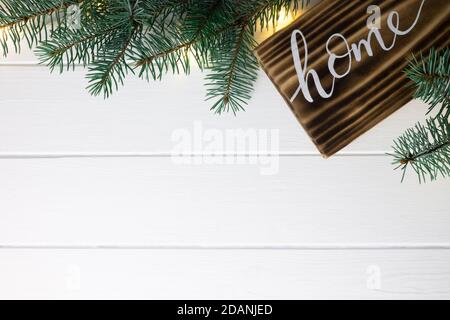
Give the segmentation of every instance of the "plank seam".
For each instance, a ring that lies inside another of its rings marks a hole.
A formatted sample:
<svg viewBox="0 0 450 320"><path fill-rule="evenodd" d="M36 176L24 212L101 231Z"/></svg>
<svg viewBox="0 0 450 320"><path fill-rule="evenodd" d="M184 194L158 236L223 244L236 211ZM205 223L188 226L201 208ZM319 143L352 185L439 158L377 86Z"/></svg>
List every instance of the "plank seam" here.
<svg viewBox="0 0 450 320"><path fill-rule="evenodd" d="M174 154L163 152L159 153L155 152L153 153L91 153L55 154L0 154L0 160L15 159L54 159L77 158L151 158L192 157L272 157L322 157L320 153L316 152L291 152L269 153L203 153L181 154ZM387 151L376 151L374 152L343 152L332 157L387 157Z"/></svg>
<svg viewBox="0 0 450 320"><path fill-rule="evenodd" d="M7 62L0 62L0 66L3 67L45 67L49 68L48 67L46 64L42 64L36 61L25 61L9 62L5 61ZM83 67L83 64L75 64L76 67ZM73 65L69 66L72 67L72 66Z"/></svg>
<svg viewBox="0 0 450 320"><path fill-rule="evenodd" d="M426 244L416 243L406 244L401 243L397 244L362 244L358 245L346 244L329 244L323 245L319 244L303 245L217 245L18 245L8 244L0 245L0 250L229 250L233 251L248 250L274 250L297 251L334 251L357 250L450 250L450 243L432 243Z"/></svg>

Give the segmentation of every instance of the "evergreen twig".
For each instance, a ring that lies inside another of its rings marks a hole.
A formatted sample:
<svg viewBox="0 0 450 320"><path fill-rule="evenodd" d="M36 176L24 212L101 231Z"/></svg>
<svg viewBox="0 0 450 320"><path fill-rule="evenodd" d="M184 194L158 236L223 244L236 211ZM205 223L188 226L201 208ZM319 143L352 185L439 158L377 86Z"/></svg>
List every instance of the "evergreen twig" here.
<svg viewBox="0 0 450 320"><path fill-rule="evenodd" d="M257 76L258 65L256 59L251 53L254 46L254 41L251 33L246 24L244 24L232 31L232 37L234 41L229 49L226 50L227 54L221 54L213 58L213 67L211 67L211 73L207 75L208 99L219 98L210 109L220 114L225 111L231 111L234 113L243 109L241 104L250 99L250 94L253 89L253 84Z"/></svg>
<svg viewBox="0 0 450 320"><path fill-rule="evenodd" d="M446 177L450 176L450 131L449 118L450 114L449 101L449 94L450 84L449 80L450 70L450 50L447 48L439 52L432 48L426 57L421 54L419 60L414 56L405 72L412 81L411 85L417 87L415 97L421 99L430 104L429 114L437 105L442 105L436 116L427 120L426 125L418 124L413 128L409 129L394 142L393 151L393 163L403 171L402 180L403 182L408 167L411 167L417 174L420 182L425 182L427 177L432 181L438 178L439 176Z"/></svg>
<svg viewBox="0 0 450 320"><path fill-rule="evenodd" d="M412 80L412 85L416 86L415 98L420 99L429 104L429 108L428 113L439 107L438 115L450 116L450 49L448 48L441 51L437 51L433 48L425 58L421 53L419 59L413 55L409 68L406 71L407 76Z"/></svg>
<svg viewBox="0 0 450 320"><path fill-rule="evenodd" d="M43 1L37 0L0 0L0 31L2 31L2 35L0 39L0 43L2 47L4 56L7 56L9 49L9 40L11 41L16 52L20 52L22 39L26 39L28 46L31 47L48 38L48 33L65 24L65 20L62 17L68 7L75 4L81 4L83 0L47 0Z"/></svg>
<svg viewBox="0 0 450 320"><path fill-rule="evenodd" d="M446 177L450 176L450 125L447 117L442 116L438 116L440 117L428 119L425 126L419 123L413 128L409 129L400 137L394 143L393 164L402 169L403 173L402 178L402 182L408 167L411 167L417 174L419 178L419 182L425 182L428 176L432 181L438 178L439 176Z"/></svg>
<svg viewBox="0 0 450 320"><path fill-rule="evenodd" d="M291 9L296 10L308 4L308 0L107 0L0 0L0 28L5 30L1 43L4 55L8 54L8 47L11 42L19 52L22 38L27 40L29 48L38 44L37 53L41 62L47 64L51 70L57 69L61 72L80 63L88 68L89 90L94 95L102 94L107 97L122 84L127 74L139 69L139 76L146 79L160 79L167 71L189 73L191 62L195 62L201 69L208 69L207 99L216 99L212 108L218 113L241 110L250 98L258 67L253 51L256 44L252 34L259 28L268 28L278 21L281 11ZM81 26L75 30L66 26L65 16L67 8L75 4L79 5L81 10Z"/></svg>

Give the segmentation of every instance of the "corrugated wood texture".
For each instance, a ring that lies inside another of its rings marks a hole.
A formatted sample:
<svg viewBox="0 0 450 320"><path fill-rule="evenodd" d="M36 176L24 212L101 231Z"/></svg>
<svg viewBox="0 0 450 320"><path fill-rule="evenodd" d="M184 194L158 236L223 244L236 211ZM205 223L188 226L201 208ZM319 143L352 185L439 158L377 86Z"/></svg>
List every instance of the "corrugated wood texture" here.
<svg viewBox="0 0 450 320"><path fill-rule="evenodd" d="M379 1L325 0L312 8L290 25L267 40L258 47L256 52L263 67L321 153L326 156L330 156L337 152L411 100L413 88L407 86L408 82L403 72L412 53L427 52L431 47L440 48L449 45L450 23L450 7L447 0L385 0ZM379 29L369 30L366 21L369 16L366 9L372 4L380 7L382 15ZM341 79L331 74L329 57L332 52L338 58L331 64L338 75L347 75ZM388 25L388 20L401 31L411 30L402 35L396 35ZM317 73L320 85L307 75L312 69ZM299 58L299 66L294 66L294 58ZM296 35L294 40L295 46L291 45L292 34ZM393 19L389 17L393 11L397 13ZM367 41L368 45L361 45L359 41ZM305 39L295 33L299 30ZM300 78L306 83L302 87ZM324 93L319 92L322 85ZM298 50L298 54L293 49Z"/></svg>

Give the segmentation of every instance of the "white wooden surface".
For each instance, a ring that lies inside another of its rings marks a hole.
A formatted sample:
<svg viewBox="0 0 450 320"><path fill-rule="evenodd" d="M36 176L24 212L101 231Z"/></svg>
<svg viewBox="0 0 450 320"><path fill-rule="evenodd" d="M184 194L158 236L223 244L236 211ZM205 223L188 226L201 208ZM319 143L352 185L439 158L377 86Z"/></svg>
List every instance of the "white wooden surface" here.
<svg viewBox="0 0 450 320"><path fill-rule="evenodd" d="M63 75L51 74L45 67L36 65L31 55L26 53L0 61L0 298L407 298L450 298L450 227L449 180L441 180L433 184L419 185L412 175L401 185L399 172L393 172L387 152L393 139L406 128L423 119L427 107L416 101L409 104L330 160L322 159L266 77L261 74L252 100L245 114L213 116L205 99L202 75L195 70L191 76L168 76L163 81L151 84L130 77L123 89L107 101L89 96L84 90L86 83L81 69ZM252 129L279 132L279 156L256 150L260 155L255 165L248 162L255 150L216 149L214 157L206 148L195 148L175 158L170 155L174 147L173 134L182 128L192 133L197 123L205 130ZM270 163L277 169L270 175L262 175L261 170ZM192 163L179 163L188 158Z"/></svg>
<svg viewBox="0 0 450 320"><path fill-rule="evenodd" d="M309 250L143 250L129 249L125 250L49 249L10 249L0 251L0 258L7 263L0 264L0 280L3 287L0 291L0 298L86 298L185 299L189 297L195 299L277 299L371 298L376 299L397 298L414 299L419 298L428 299L448 297L450 284L449 262L450 254L449 250ZM381 281L375 280L379 274Z"/></svg>

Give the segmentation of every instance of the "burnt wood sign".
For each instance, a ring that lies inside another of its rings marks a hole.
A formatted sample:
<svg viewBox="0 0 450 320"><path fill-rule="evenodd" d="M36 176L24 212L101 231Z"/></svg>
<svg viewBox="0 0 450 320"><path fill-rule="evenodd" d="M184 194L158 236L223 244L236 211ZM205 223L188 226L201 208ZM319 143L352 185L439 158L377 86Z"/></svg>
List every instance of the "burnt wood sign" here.
<svg viewBox="0 0 450 320"><path fill-rule="evenodd" d="M408 66L408 59L412 54L425 53L432 47L439 49L448 46L450 33L450 0L323 0L297 19L292 24L278 32L261 44L256 50L256 54L263 68L321 153L326 157L331 156L411 100L413 92L403 71Z"/></svg>

